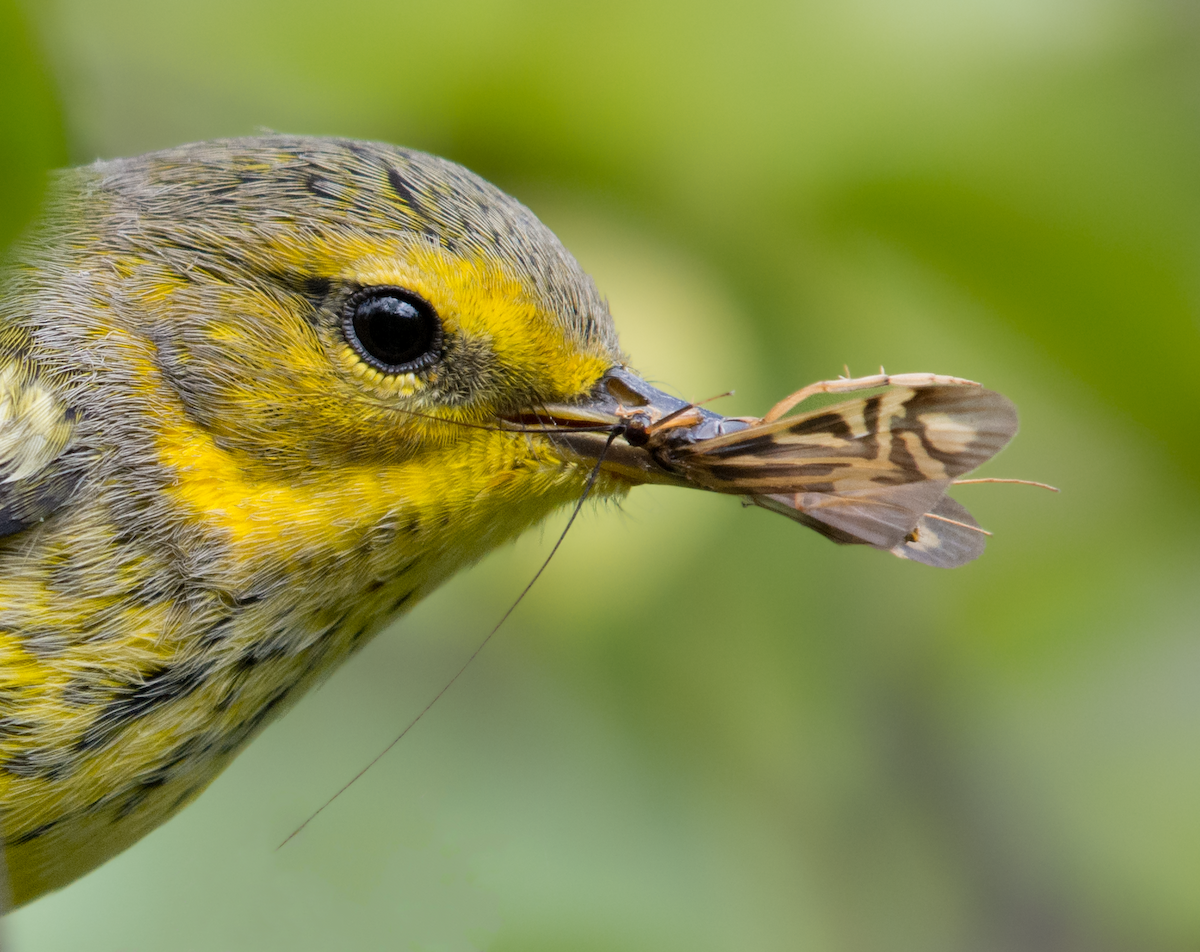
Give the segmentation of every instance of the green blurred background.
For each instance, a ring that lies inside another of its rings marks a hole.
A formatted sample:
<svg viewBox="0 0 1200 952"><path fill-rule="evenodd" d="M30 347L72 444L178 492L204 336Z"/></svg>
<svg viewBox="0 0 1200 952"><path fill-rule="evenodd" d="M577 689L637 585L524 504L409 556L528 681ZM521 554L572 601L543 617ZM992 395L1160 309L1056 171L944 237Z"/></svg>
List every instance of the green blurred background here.
<svg viewBox="0 0 1200 952"><path fill-rule="evenodd" d="M1061 496L1018 487L963 487L958 494L996 534L982 560L950 573L843 547L730 499L651 488L587 515L531 597L448 696L394 752L282 852L274 846L393 736L462 662L532 573L555 529L500 552L419 607L255 743L192 808L99 871L9 917L6 940L14 950L419 950L431 952L793 952L1191 950L1200 947L1200 468L1194 371L1200 366L1200 17L1194 4L1167 0L852 0L768 3L319 0L40 0L0 0L0 240L10 239L35 205L43 168L263 129L381 138L463 161L531 205L599 280L638 368L694 399L737 386L722 411L756 413L800 384L850 370L933 371L979 378L1019 403L1023 432L986 473L1059 483Z"/></svg>

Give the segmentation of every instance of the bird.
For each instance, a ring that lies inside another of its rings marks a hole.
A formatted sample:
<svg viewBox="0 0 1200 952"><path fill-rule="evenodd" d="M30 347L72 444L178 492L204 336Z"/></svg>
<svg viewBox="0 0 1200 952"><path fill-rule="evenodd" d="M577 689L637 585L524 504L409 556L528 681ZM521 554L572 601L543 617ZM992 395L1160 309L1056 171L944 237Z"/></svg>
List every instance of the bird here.
<svg viewBox="0 0 1200 952"><path fill-rule="evenodd" d="M843 542L866 543L930 564L956 564L979 553L965 510L947 509L943 493L955 477L995 453L1016 431L1015 413L1004 398L954 377L870 378L891 393L884 411L864 398L784 420L723 417L654 388L631 369L604 297L555 235L515 199L452 161L385 143L276 134L198 143L62 171L54 177L41 219L9 254L0 281L0 820L12 907L66 885L129 846L195 799L250 740L388 624L461 569L583 495L618 499L637 483L658 482L744 495ZM838 466L862 475L869 446L878 465L833 516ZM812 451L821 457L791 466L782 457ZM955 544L940 547L928 515Z"/></svg>

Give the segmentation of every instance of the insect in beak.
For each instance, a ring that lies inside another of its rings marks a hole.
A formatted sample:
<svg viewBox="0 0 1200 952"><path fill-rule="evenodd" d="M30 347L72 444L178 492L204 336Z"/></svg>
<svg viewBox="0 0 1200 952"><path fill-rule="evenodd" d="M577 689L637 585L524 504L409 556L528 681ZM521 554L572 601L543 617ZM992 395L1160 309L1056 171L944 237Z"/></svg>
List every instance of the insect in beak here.
<svg viewBox="0 0 1200 952"><path fill-rule="evenodd" d="M749 423L717 414L662 391L648 383L626 367L618 365L609 369L585 399L577 403L547 405L504 417L505 421L523 430L538 429L551 434L557 443L591 462L603 456L602 470L636 484L649 483L692 486L686 476L675 472L648 449L649 434L672 429L692 441L747 427ZM607 439L615 428L623 439L613 442Z"/></svg>
<svg viewBox="0 0 1200 952"><path fill-rule="evenodd" d="M660 391L623 366L611 367L584 402L543 407L505 419L523 429L540 428L567 449L632 483L671 484L742 496L754 504L787 516L842 544L865 544L936 567L956 567L981 555L988 535L959 503L945 495L950 486L1001 450L1017 432L1017 410L1007 398L966 379L930 374L880 375L820 382L797 391L759 418L728 418ZM789 414L815 396L853 395L821 408Z"/></svg>

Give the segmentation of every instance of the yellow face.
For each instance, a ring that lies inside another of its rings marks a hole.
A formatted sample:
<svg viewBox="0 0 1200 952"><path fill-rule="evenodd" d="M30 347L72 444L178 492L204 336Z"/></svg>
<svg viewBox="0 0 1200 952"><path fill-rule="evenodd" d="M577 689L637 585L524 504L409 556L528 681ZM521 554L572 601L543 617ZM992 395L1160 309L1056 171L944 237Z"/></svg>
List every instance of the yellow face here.
<svg viewBox="0 0 1200 952"><path fill-rule="evenodd" d="M110 197L102 222L114 233L112 297L120 302L90 337L129 334L129 351L143 350L132 377L152 405L156 458L171 471L169 493L196 519L240 542L243 571L264 560L311 555L312 544L360 546L364 527L398 518L463 518L458 548L469 558L479 556L465 525L512 511L510 535L578 491L587 470L545 438L491 433L501 416L582 399L621 357L608 313L592 284L551 234L511 199L449 163L383 146L274 139L195 148L143 158L100 178ZM119 228L132 206L141 232L131 240ZM181 214L175 190L193 205L192 215Z"/></svg>
<svg viewBox="0 0 1200 952"><path fill-rule="evenodd" d="M359 525L401 507L415 512L488 509L488 495L533 501L546 487L511 484L522 475L536 481L546 474L526 465L535 446L546 464L560 469L561 458L546 438L493 432L503 414L585 397L617 358L600 340L581 346L501 262L465 259L404 235L381 243L358 238L302 247L282 245L269 252L287 266L330 277L322 301L284 300L247 286L176 287L157 312L180 315L169 342L159 345L159 357L181 398L182 413L158 435L159 458L180 475L172 491L201 518L221 522L230 533L254 534L259 555L264 535L305 531L329 536L338 526ZM569 482L579 484L587 469L573 468ZM150 294L160 294L163 283L155 280Z"/></svg>

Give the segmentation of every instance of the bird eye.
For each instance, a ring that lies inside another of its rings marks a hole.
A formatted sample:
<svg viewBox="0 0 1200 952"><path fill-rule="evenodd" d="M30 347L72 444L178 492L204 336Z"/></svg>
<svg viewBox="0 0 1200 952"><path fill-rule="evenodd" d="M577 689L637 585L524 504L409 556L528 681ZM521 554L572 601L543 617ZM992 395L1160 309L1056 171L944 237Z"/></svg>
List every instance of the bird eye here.
<svg viewBox="0 0 1200 952"><path fill-rule="evenodd" d="M421 369L435 362L441 356L442 330L440 322L432 307L419 296L402 288L388 287L374 287L357 292L347 303L343 320L343 327L347 339L369 365L386 374L406 373Z"/></svg>

